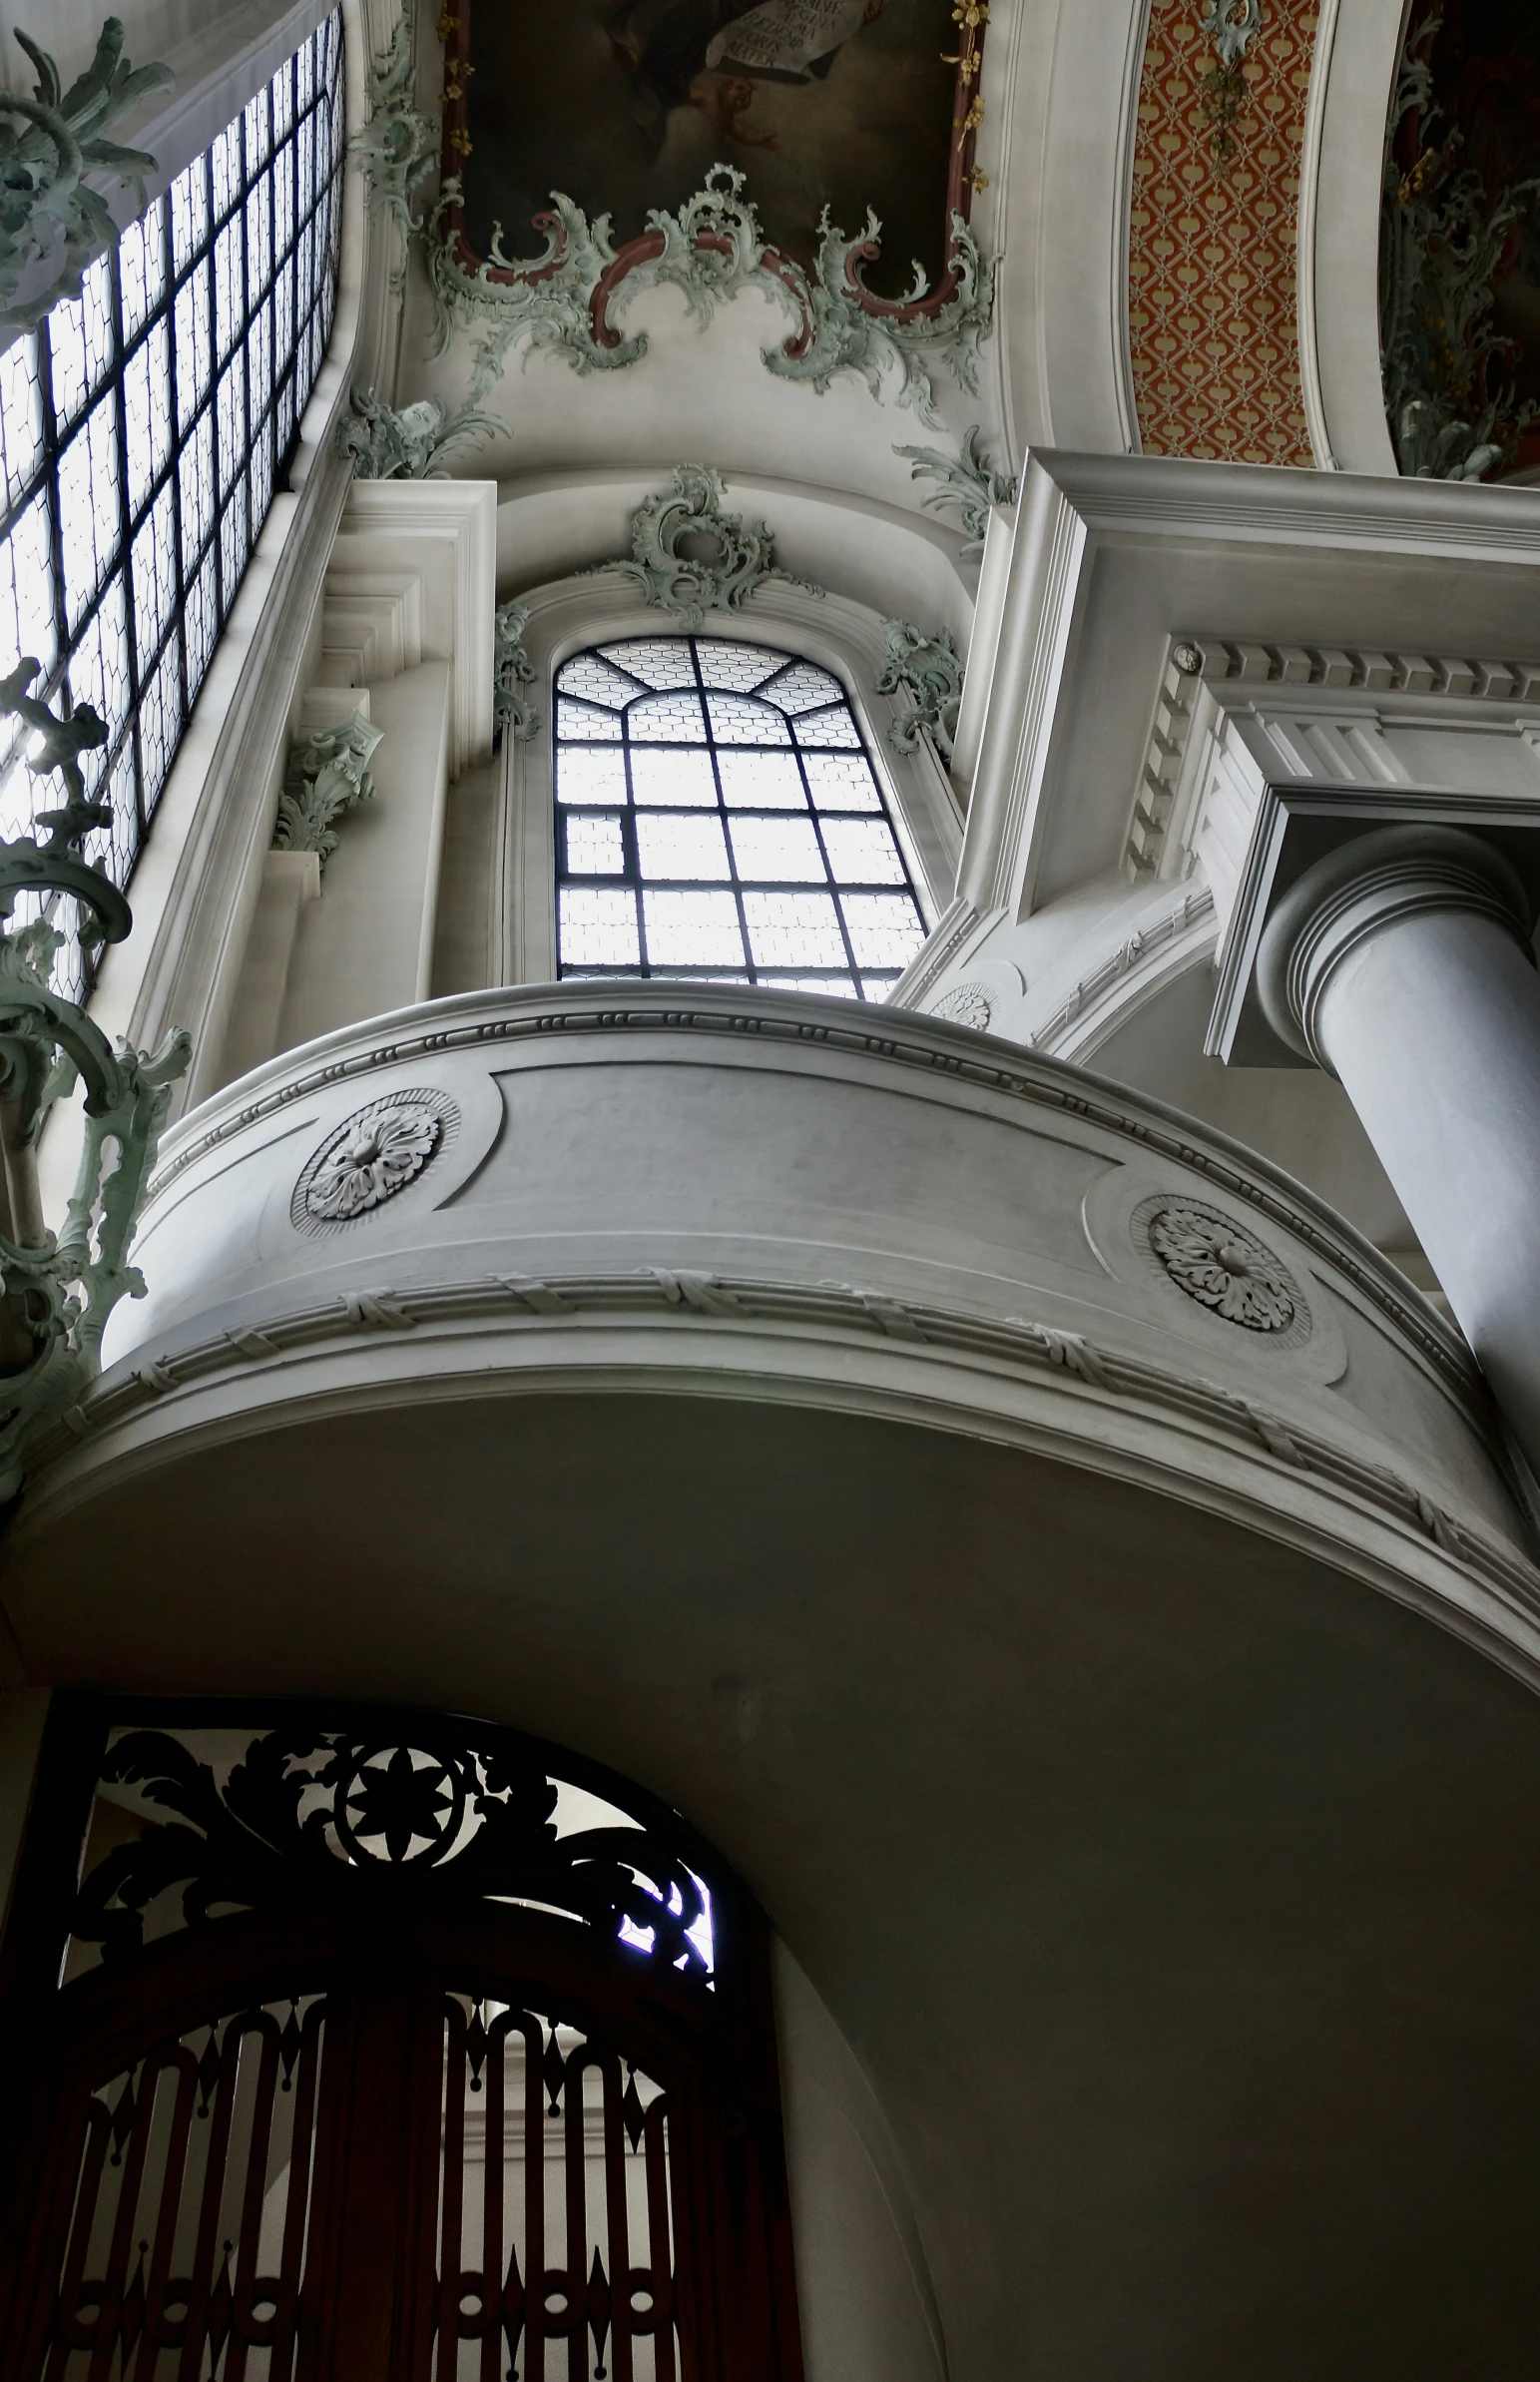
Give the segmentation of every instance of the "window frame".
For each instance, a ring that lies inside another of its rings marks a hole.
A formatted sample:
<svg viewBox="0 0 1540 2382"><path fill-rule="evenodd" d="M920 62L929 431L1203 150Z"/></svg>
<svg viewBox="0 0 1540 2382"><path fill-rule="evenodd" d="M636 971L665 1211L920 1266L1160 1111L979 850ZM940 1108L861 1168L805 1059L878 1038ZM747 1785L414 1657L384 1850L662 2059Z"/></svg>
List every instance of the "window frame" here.
<svg viewBox="0 0 1540 2382"><path fill-rule="evenodd" d="M598 592L590 575L550 582L519 597L529 611L522 642L535 672L536 733L524 741L505 735L501 746L497 844L487 876L487 980L513 985L556 981L554 715L556 674L564 663L589 647L682 632L627 591ZM835 678L849 703L929 936L952 899L962 841L962 812L943 767L925 740L909 755L888 745L885 728L903 706L875 692L886 656L879 615L867 605L832 593L819 598L792 586L769 585L757 591L751 616L712 612L696 633L716 641L762 645L802 658Z"/></svg>
<svg viewBox="0 0 1540 2382"><path fill-rule="evenodd" d="M272 508L301 452L303 418L322 376L342 305L348 50L344 7L331 7L214 139L89 269L81 300L63 300L6 351L24 371L30 350L37 409L37 450L0 511L1 541L40 503L47 528L52 657L31 690L47 701L93 702L109 721L108 745L84 758L87 786L114 810L100 863L121 887L131 881ZM117 506L110 543L93 551L94 585L79 601L69 573L61 469L100 422L112 444L111 462L87 486ZM51 805L51 789L20 774L25 729L0 732L0 783L7 783L13 831ZM90 993L99 959L70 942L55 963L59 988L78 1000ZM188 404L179 379L178 318L184 312L202 349L203 385ZM136 249L154 242L160 292L141 305L131 287ZM144 363L146 456L136 455L130 428L131 384ZM297 166L329 121L329 149L301 199ZM168 580L157 592L158 626L142 648L140 611L149 580ZM228 336L221 340L220 254L239 252L239 275L227 273ZM57 387L71 340L81 356L73 406ZM204 445L210 458L207 502L188 493ZM288 125L273 132L272 89L287 80ZM280 289L289 278L289 338L279 344ZM235 169L222 193L216 176L233 140ZM179 222L202 208L203 226L179 241ZM254 403L254 364L265 351L264 388ZM286 223L276 172L287 148ZM164 377L150 390L158 345L164 349ZM254 275L251 253L259 237L265 270ZM104 634L118 641L117 661L105 660ZM301 280L309 281L310 302L301 310Z"/></svg>

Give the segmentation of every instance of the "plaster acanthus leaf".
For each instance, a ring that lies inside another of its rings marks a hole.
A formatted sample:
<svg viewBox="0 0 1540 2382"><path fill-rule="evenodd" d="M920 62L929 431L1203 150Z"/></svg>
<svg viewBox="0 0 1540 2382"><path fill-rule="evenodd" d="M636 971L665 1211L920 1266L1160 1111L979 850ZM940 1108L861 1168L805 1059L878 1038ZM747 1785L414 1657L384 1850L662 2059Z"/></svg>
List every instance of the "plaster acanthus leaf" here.
<svg viewBox="0 0 1540 2382"><path fill-rule="evenodd" d="M77 904L83 947L124 939L133 917L121 892L79 850L87 835L111 827L111 808L87 798L81 759L108 744L107 724L85 703L61 720L28 692L41 664L27 656L0 686L0 716L22 719L36 743L25 764L33 777L61 776L67 797L62 808L36 818L48 841L21 838L0 846L0 1095L8 1110L0 1229L0 1502L19 1492L35 1443L74 1411L100 1372L101 1341L108 1319L122 1297L145 1295L145 1279L128 1262L174 1083L188 1068L192 1044L186 1032L171 1033L153 1056L120 1039L115 1050L84 1010L51 987L52 960L67 938L51 922L61 896ZM43 1219L35 1152L46 1113L79 1082L84 1087L84 1122L75 1187L57 1234ZM25 895L42 902L42 913L17 928L9 923L16 900Z"/></svg>
<svg viewBox="0 0 1540 2382"><path fill-rule="evenodd" d="M921 731L926 732L947 762L952 756L963 681L963 666L950 631L943 627L930 639L911 624L895 618L881 622L889 657L877 682L878 692L892 693L905 686L914 701L888 725L888 740L899 752L912 753L918 748Z"/></svg>
<svg viewBox="0 0 1540 2382"><path fill-rule="evenodd" d="M291 746L272 839L272 849L317 853L322 870L338 845L336 823L360 801L373 798L374 782L366 766L384 733L356 710L333 728L313 730Z"/></svg>
<svg viewBox="0 0 1540 2382"><path fill-rule="evenodd" d="M898 401L939 427L929 367L943 366L963 390L975 393L977 348L991 327L996 260L982 253L961 213L950 215L946 275L933 291L919 272L903 299L880 299L863 288L859 270L879 254L880 223L872 212L854 241L820 217L818 259L813 276L765 241L741 171L720 162L677 214L650 210L642 236L616 249L608 214L589 219L565 194L552 193L551 209L534 219L548 246L537 259L511 259L504 253L499 223L484 261L471 256L458 224L464 196L458 176L446 177L432 222L428 261L435 299L437 352L442 354L457 324L478 329L471 400L491 388L512 349L559 352L581 373L625 368L647 354L647 333L623 334L612 317L616 306L640 292L665 285L681 291L690 318L704 330L720 305L752 286L773 296L791 318L786 341L761 352L769 370L823 392L839 374L858 374L878 398L895 367L899 375Z"/></svg>
<svg viewBox="0 0 1540 2382"><path fill-rule="evenodd" d="M148 101L175 88L173 70L158 62L133 71L123 57L124 27L117 18L105 19L91 65L65 91L54 60L18 28L16 38L39 74L32 99L0 92L0 329L31 328L59 298L80 297L84 270L116 237L116 226L104 200L84 178L94 170L135 191L141 211L146 204L144 177L157 169L157 160L147 152L122 147L104 136ZM29 265L56 260L58 271L46 290L21 303L17 298Z"/></svg>
<svg viewBox="0 0 1540 2382"><path fill-rule="evenodd" d="M1411 27L1403 52L1387 130L1380 224L1379 288L1381 364L1387 421L1402 475L1475 481L1509 458L1540 407L1517 399L1515 383L1498 376L1517 356L1516 343L1492 328L1494 287L1516 228L1530 219L1540 198L1540 178L1505 188L1492 200L1477 170L1453 171L1461 136L1429 138L1440 114L1432 99L1432 74L1424 53L1443 20L1436 12ZM1404 167L1399 136L1407 118L1417 124L1420 155Z"/></svg>
<svg viewBox="0 0 1540 2382"><path fill-rule="evenodd" d="M396 220L401 233L402 260L391 280L398 295L404 285L404 259L411 236L423 230L424 213L412 213L412 194L433 168L439 147L439 129L435 120L416 107L413 15L409 5L404 5L386 50L370 62L367 79L370 119L347 143L368 186L370 208L383 204Z"/></svg>
<svg viewBox="0 0 1540 2382"><path fill-rule="evenodd" d="M494 615L494 726L497 734L509 733L515 741L526 741L538 733L541 715L521 690L536 684L536 672L522 643L529 616L529 605L512 601L498 608Z"/></svg>
<svg viewBox="0 0 1540 2382"><path fill-rule="evenodd" d="M920 500L924 509L938 510L955 504L968 541L961 550L964 555L982 552L990 511L1015 504L1019 489L1019 475L997 472L980 446L981 429L975 423L964 435L961 457L950 457L937 448L918 445L894 445L894 454L911 462L911 479L932 478L940 484Z"/></svg>
<svg viewBox="0 0 1540 2382"><path fill-rule="evenodd" d="M371 388L350 391L351 415L338 420L335 435L336 452L344 458L352 458L354 478L383 480L448 476L441 466L450 449L471 438L498 434L503 425L494 417L467 404L451 417L442 401L431 395L396 411Z"/></svg>
<svg viewBox="0 0 1540 2382"><path fill-rule="evenodd" d="M432 1155L441 1133L440 1119L431 1111L405 1102L378 1103L351 1119L329 1143L313 1165L305 1194L306 1209L315 1220L329 1222L352 1220L386 1201L416 1178Z"/></svg>
<svg viewBox="0 0 1540 2382"><path fill-rule="evenodd" d="M618 571L638 587L647 606L665 611L685 626L698 628L709 610L740 610L762 584L775 579L820 597L824 591L773 563L773 535L764 521L749 522L725 509L726 491L723 475L706 465L682 464L674 471L672 491L648 497L633 516L631 556L593 569Z"/></svg>
<svg viewBox="0 0 1540 2382"><path fill-rule="evenodd" d="M928 1013L934 1017L963 1025L978 1031L986 1031L993 1016L993 1000L989 988L978 979L965 979L949 987L931 1007Z"/></svg>
<svg viewBox="0 0 1540 2382"><path fill-rule="evenodd" d="M1227 1321L1249 1331L1266 1334L1289 1331L1298 1313L1296 1294L1284 1267L1265 1245L1221 1213L1179 1200L1161 1205L1145 1224L1150 1246L1170 1280L1191 1299Z"/></svg>

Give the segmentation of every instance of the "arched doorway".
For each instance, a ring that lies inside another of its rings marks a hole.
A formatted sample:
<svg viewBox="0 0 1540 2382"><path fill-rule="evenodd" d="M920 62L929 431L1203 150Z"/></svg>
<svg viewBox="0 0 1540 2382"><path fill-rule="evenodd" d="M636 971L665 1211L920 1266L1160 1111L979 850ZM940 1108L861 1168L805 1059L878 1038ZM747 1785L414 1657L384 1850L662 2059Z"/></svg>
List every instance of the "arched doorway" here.
<svg viewBox="0 0 1540 2382"><path fill-rule="evenodd" d="M31 2041L32 2089L12 2128L0 2364L21 2382L794 2382L799 2373L763 1922L739 1883L669 1809L603 1770L511 1732L425 1715L207 1707L132 1712L74 1699L54 1723L12 1935L10 2042Z"/></svg>

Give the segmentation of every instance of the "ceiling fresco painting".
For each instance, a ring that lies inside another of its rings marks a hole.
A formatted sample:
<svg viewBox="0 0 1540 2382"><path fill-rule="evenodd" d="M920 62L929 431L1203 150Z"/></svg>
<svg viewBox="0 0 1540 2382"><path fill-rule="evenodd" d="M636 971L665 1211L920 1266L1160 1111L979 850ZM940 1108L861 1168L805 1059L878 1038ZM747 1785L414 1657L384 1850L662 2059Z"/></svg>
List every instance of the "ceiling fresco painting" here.
<svg viewBox="0 0 1540 2382"><path fill-rule="evenodd" d="M1413 15L1391 112L1386 167L1380 266L1381 334L1387 417L1402 472L1491 479L1540 467L1540 9L1530 0L1445 0L1441 9Z"/></svg>
<svg viewBox="0 0 1540 2382"><path fill-rule="evenodd" d="M1313 461L1301 393L1296 324L1296 248L1300 153L1317 11L1316 0L1268 0L1259 12L1236 1L1205 23L1192 0L1153 0L1138 108L1130 225L1129 336L1141 445L1147 453L1289 465ZM1221 45L1226 20L1249 20L1228 75Z"/></svg>
<svg viewBox="0 0 1540 2382"><path fill-rule="evenodd" d="M767 242L807 269L816 262L819 212L827 204L833 222L858 227L872 208L882 223L882 258L868 269L869 286L892 298L902 296L916 262L933 283L943 272L957 43L950 0L518 0L468 11L470 64L463 226L469 247L484 257L499 223L511 248L558 190L591 217L609 214L618 242L642 234L649 211L680 209L719 160L742 169Z"/></svg>

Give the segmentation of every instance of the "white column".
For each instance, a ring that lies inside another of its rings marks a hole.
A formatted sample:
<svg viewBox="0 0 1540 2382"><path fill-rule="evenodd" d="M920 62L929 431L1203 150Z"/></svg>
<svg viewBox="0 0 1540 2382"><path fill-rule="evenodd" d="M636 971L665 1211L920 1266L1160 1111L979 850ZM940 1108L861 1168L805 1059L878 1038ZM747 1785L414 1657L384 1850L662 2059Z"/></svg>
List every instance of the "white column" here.
<svg viewBox="0 0 1540 2382"><path fill-rule="evenodd" d="M1398 825L1360 838L1315 865L1283 898L1266 930L1259 961L1258 988L1270 1021L1283 1040L1341 1080L1531 1467L1540 1475L1540 985L1530 944L1531 906L1515 870L1495 849L1462 830Z"/></svg>

